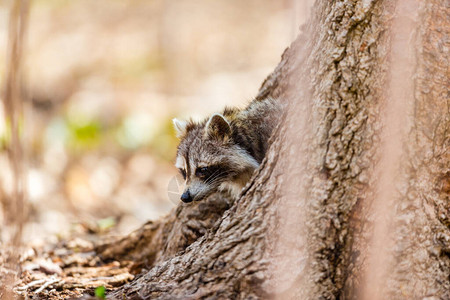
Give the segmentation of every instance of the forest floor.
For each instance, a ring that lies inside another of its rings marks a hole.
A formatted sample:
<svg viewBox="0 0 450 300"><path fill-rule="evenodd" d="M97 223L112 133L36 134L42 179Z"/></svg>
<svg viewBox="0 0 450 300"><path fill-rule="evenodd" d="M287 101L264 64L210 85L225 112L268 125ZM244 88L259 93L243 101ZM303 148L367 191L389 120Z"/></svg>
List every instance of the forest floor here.
<svg viewBox="0 0 450 300"><path fill-rule="evenodd" d="M7 248L0 247L0 281L14 281L13 291L17 296L26 298L35 297L39 299L67 299L76 298L86 295L104 294L106 290L109 291L130 281L137 275L137 270L133 270L133 261L120 261L110 260L106 262L100 261L95 251L95 245L112 239L99 233L91 232L84 234L79 234L65 241L61 241L55 244L47 244L43 247L22 247L19 258L20 271L18 275L17 264L9 264L5 257L14 257Z"/></svg>

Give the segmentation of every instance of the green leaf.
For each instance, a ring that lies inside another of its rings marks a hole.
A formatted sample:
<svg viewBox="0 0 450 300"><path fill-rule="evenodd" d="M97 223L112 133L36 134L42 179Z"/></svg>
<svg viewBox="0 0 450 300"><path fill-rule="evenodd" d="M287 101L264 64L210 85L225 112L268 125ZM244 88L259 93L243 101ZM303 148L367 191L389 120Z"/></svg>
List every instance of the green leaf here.
<svg viewBox="0 0 450 300"><path fill-rule="evenodd" d="M95 295L97 298L104 299L106 298L106 288L104 286L100 286L95 289Z"/></svg>

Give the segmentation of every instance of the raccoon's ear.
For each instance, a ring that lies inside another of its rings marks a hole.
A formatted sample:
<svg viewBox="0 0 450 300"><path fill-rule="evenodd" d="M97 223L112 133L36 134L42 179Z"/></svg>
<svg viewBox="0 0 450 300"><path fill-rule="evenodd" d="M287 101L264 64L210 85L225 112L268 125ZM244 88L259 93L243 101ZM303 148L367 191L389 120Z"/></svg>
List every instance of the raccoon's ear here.
<svg viewBox="0 0 450 300"><path fill-rule="evenodd" d="M210 137L219 139L223 140L230 136L231 134L231 127L229 123L222 114L215 114L210 117L210 118L206 124L205 129L205 135L209 136Z"/></svg>
<svg viewBox="0 0 450 300"><path fill-rule="evenodd" d="M179 120L175 118L171 121L173 121L174 127L176 132L176 136L179 138L183 137L186 133L187 130L187 126L188 122L187 121Z"/></svg>

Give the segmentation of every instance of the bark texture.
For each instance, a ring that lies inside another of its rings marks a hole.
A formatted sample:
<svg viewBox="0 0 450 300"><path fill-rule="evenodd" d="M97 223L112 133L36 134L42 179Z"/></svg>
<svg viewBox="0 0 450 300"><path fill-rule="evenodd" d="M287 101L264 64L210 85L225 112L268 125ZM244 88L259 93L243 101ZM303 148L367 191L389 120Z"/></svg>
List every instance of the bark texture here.
<svg viewBox="0 0 450 300"><path fill-rule="evenodd" d="M397 285L388 284L388 293L393 298L433 298L450 299L450 154L450 134L449 59L450 7L447 1L432 0L421 3L420 27L418 33L417 61L414 84L413 125L409 136L407 148L407 188L401 191L401 201L397 207L394 256L396 265L386 283L393 282Z"/></svg>
<svg viewBox="0 0 450 300"><path fill-rule="evenodd" d="M97 246L94 250L100 258L105 262L112 261L130 261L133 265L134 272L140 271L142 267L148 269L155 265L173 256L188 246L196 240L215 224L225 211L231 207L232 201L223 195L215 195L203 201L186 204L182 203L167 216L155 222L151 221L129 235L117 240L107 242Z"/></svg>
<svg viewBox="0 0 450 300"><path fill-rule="evenodd" d="M383 154L376 151L383 125L380 115L389 99L385 92L388 77L390 44L389 25L396 8L390 1L324 1L317 4L312 22L284 54L279 65L263 84L257 98L270 96L290 103L287 117L273 138L270 150L260 169L242 196L205 235L177 255L162 262L133 282L114 293L114 297L139 298L224 298L239 299L272 297L306 299L356 298L363 287L364 272L370 252L370 237L375 216L371 207L376 195L370 186L378 181L373 171L376 163ZM414 96L416 111L408 141L408 168L401 169L409 187L396 197L394 218L395 232L392 253L393 271L386 281L385 296L396 298L448 297L449 284L448 228L448 133L449 123L448 100L446 29L448 25L448 8L443 1L428 1L421 6L417 75Z"/></svg>
<svg viewBox="0 0 450 300"><path fill-rule="evenodd" d="M258 98L270 96L290 103L287 117L273 138L270 150L260 169L242 196L205 235L175 256L158 264L144 275L112 294L118 298L219 298L240 299L272 297L306 299L356 298L363 285L363 275L370 252L370 237L375 217L371 207L376 195L370 186L378 181L373 170L382 153L376 152L383 126L380 115L389 99L384 91L388 78L390 43L389 26L395 12L395 6L390 1L323 1L317 4L312 22L284 54L281 63L262 85ZM395 199L394 226L391 275L386 278L384 295L394 298L422 298L427 297L448 298L449 254L448 157L449 136L447 35L449 16L445 1L428 1L420 6L421 27L418 33L418 60L414 99L415 112L412 129L408 135L406 167L401 170L408 186ZM296 255L286 254L289 250Z"/></svg>

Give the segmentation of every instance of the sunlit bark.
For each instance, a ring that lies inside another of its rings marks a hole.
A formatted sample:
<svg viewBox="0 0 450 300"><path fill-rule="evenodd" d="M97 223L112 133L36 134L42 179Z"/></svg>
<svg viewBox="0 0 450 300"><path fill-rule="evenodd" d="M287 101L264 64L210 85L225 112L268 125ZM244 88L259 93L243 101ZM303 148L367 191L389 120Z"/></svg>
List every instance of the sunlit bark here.
<svg viewBox="0 0 450 300"><path fill-rule="evenodd" d="M394 5L389 1L317 2L313 20L285 53L280 64L262 86L258 98L270 96L290 103L286 119L277 131L266 159L244 194L205 235L177 255L158 264L143 276L113 294L118 297L138 298L142 297L179 298L219 297L230 298L270 297L306 299L356 298L363 290L364 274L371 273L371 235L377 224L378 187L388 174L377 171L378 162L389 161L389 153L383 153L379 146L386 129L385 118L387 104L400 94L386 92L395 63L389 60L401 57L391 53L395 38L415 39L409 44L417 47L416 81L407 104L415 109L414 115L409 115L409 110L396 112L411 119L410 132L405 134L405 155L397 156L399 176L390 177L403 189L398 193L390 194L393 212L390 216L392 248L384 252L391 265L381 265L382 270L391 270L380 285L387 287L378 296L366 291L366 296L397 298L435 297L448 298L449 284L448 171L449 121L447 76L448 56L444 46L448 25L448 9L443 1L429 1L416 8L420 30L414 35L391 37L390 24L397 17ZM392 145L401 153L402 142Z"/></svg>

